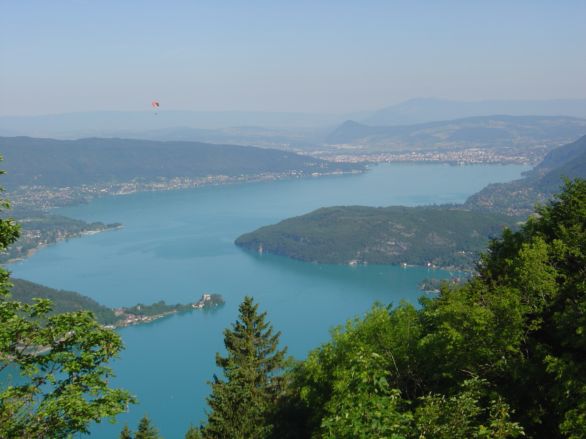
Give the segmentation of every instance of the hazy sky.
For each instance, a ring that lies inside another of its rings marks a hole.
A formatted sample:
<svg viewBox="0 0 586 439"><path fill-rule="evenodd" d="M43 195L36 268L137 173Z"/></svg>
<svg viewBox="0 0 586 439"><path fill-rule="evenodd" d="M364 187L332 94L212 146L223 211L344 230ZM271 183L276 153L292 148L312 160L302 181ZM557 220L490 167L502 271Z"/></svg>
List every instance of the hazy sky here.
<svg viewBox="0 0 586 439"><path fill-rule="evenodd" d="M149 110L151 99L157 99L167 109L339 112L373 109L414 97L435 97L471 100L501 98L586 98L586 1L495 0L431 1L326 1L122 0L0 0L0 114L34 114L97 110Z"/></svg>

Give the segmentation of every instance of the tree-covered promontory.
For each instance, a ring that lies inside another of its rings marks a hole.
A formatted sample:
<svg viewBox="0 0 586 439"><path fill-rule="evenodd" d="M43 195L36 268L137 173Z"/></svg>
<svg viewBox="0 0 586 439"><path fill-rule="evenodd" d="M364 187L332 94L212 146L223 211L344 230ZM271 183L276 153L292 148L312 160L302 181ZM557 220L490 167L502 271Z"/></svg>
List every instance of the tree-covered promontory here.
<svg viewBox="0 0 586 439"><path fill-rule="evenodd" d="M339 206L322 208L301 216L287 219L277 224L263 227L237 238L236 245L252 251L269 253L310 262L337 264L383 264L434 265L444 267L470 268L486 246L489 238L499 236L505 226L513 227L520 219L500 214L465 210L458 206L378 207L354 206Z"/></svg>

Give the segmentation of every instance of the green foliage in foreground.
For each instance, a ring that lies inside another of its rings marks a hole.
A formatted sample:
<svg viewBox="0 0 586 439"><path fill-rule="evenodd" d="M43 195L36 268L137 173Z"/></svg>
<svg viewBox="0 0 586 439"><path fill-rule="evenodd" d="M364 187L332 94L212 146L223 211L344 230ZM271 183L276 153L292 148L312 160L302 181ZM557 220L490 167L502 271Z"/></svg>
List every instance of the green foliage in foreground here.
<svg viewBox="0 0 586 439"><path fill-rule="evenodd" d="M51 302L46 299L36 299L30 304L10 298L10 284L8 272L0 267L0 371L2 378L0 385L0 438L61 438L77 432L87 432L89 424L122 412L135 399L126 391L108 387L111 371L106 366L109 360L120 352L122 345L120 337L114 332L103 328L88 311L83 311L51 315ZM18 226L10 219L0 219L0 252L4 250L18 238ZM8 202L0 200L0 209L9 208Z"/></svg>
<svg viewBox="0 0 586 439"><path fill-rule="evenodd" d="M245 436L237 429L222 437L342 439L358 438L429 439L506 438L518 437L579 439L586 436L586 180L567 182L563 192L547 206L542 208L517 232L506 230L500 239L494 240L478 265L478 274L462 285L443 285L438 296L422 298L420 308L403 302L395 307L374 306L364 317L353 320L333 331L331 341L309 353L308 357L281 376L283 386L273 406L265 409L267 428ZM232 411L232 418L216 418L216 428L236 423L242 428L256 418L244 409ZM234 389L225 386L221 402L234 407L246 402L240 386ZM213 415L219 400L212 400ZM235 365L247 364L240 359Z"/></svg>
<svg viewBox="0 0 586 439"><path fill-rule="evenodd" d="M428 263L445 267L471 267L485 248L491 237L499 236L505 226L513 226L516 219L500 214L472 211L446 206L402 207L397 206L381 208L355 206L322 208L305 215L285 220L275 225L267 226L241 236L236 241L237 245L255 251L261 248L265 252L311 262L345 264L355 261L359 263L424 265Z"/></svg>
<svg viewBox="0 0 586 439"><path fill-rule="evenodd" d="M105 364L122 350L121 338L114 332L103 328L88 311L82 311L48 316L51 309L50 300L38 299L31 305L11 300L6 294L7 273L3 272L3 293L0 299L0 370L4 370L0 391L0 437L18 437L31 438L64 437L71 433L88 431L89 423L124 412L129 403L135 402L127 391L109 388L109 380L112 374Z"/></svg>

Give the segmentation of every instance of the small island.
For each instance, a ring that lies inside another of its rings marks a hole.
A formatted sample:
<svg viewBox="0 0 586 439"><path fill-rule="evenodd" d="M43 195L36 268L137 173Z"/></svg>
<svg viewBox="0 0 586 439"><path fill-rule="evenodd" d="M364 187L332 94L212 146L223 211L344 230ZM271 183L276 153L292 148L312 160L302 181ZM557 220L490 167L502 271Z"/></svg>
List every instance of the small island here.
<svg viewBox="0 0 586 439"><path fill-rule="evenodd" d="M34 303L35 298L49 299L52 303L52 309L51 314L80 311L91 311L98 322L105 326L112 329L147 323L175 314L189 312L195 310L205 310L220 307L225 303L223 298L220 294L205 293L196 302L184 304L167 304L164 300L148 305L140 303L131 307L110 308L100 304L91 298L76 292L53 289L36 283L21 279L12 279L13 286L10 292L13 298L25 303Z"/></svg>
<svg viewBox="0 0 586 439"><path fill-rule="evenodd" d="M204 293L198 301L193 303L169 305L163 300L150 305L138 304L132 307L113 308L114 315L117 319L115 323L108 326L116 328L148 323L173 314L189 312L198 309L208 309L220 306L225 303L222 296L218 294Z"/></svg>

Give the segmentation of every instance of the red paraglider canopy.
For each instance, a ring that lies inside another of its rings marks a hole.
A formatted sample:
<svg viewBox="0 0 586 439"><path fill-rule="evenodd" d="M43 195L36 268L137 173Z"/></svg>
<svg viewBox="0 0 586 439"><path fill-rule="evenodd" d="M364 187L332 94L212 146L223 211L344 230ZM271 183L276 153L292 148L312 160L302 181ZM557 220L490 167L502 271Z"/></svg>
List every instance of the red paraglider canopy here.
<svg viewBox="0 0 586 439"><path fill-rule="evenodd" d="M154 100L153 100L151 104L153 108L159 108L160 105L158 101Z"/></svg>

